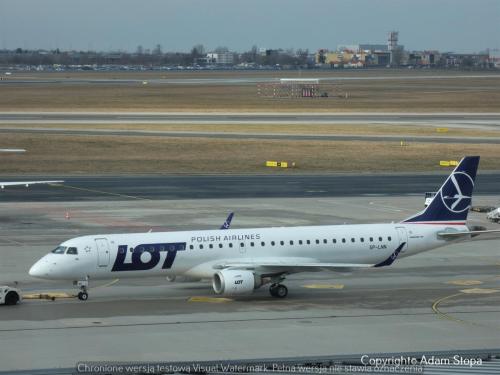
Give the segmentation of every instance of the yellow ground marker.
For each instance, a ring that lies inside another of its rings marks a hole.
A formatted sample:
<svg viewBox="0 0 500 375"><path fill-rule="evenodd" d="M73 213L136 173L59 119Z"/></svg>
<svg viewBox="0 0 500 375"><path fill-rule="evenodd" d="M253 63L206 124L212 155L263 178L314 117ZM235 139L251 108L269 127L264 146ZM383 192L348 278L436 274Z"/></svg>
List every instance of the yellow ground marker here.
<svg viewBox="0 0 500 375"><path fill-rule="evenodd" d="M314 289L342 289L344 288L344 284L310 284L302 286L305 288Z"/></svg>
<svg viewBox="0 0 500 375"><path fill-rule="evenodd" d="M459 290L463 293L470 294L490 294L500 292L500 290L496 289L478 288L473 288L469 289Z"/></svg>
<svg viewBox="0 0 500 375"><path fill-rule="evenodd" d="M188 302L197 302L216 303L220 303L231 302L234 300L229 298L215 297L204 297L200 296L202 297L192 297L188 299Z"/></svg>
<svg viewBox="0 0 500 375"><path fill-rule="evenodd" d="M479 285L484 283L478 280L452 280L445 283L455 285L464 286Z"/></svg>
<svg viewBox="0 0 500 375"><path fill-rule="evenodd" d="M76 296L71 294L60 292L49 292L47 293L33 293L23 294L23 299L45 299L52 300L64 298L75 298Z"/></svg>

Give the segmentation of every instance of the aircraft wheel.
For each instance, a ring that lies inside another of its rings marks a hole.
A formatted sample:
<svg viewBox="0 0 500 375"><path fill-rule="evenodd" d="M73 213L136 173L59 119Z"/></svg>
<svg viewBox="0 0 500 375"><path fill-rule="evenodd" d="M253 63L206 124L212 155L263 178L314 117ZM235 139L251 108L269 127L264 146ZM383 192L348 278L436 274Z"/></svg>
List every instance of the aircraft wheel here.
<svg viewBox="0 0 500 375"><path fill-rule="evenodd" d="M84 301L86 301L88 298L88 294L89 293L85 292L82 291L78 293L78 299Z"/></svg>
<svg viewBox="0 0 500 375"><path fill-rule="evenodd" d="M278 298L285 298L287 295L288 294L288 290L286 286L281 284L272 284L269 290L271 295L272 296Z"/></svg>
<svg viewBox="0 0 500 375"><path fill-rule="evenodd" d="M19 298L18 294L12 291L8 293L5 298L5 304L8 305L15 305L19 302Z"/></svg>

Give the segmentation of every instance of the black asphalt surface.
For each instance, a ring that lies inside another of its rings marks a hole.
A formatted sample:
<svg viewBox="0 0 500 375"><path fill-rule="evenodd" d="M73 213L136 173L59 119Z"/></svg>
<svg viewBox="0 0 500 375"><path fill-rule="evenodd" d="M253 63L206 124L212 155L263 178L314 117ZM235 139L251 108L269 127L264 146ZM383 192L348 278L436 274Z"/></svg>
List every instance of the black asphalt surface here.
<svg viewBox="0 0 500 375"><path fill-rule="evenodd" d="M206 199L290 197L323 197L373 195L396 195L423 194L424 192L437 190L448 174L419 174L415 175L403 174L333 175L206 175L184 176L169 175L163 176L89 176L81 177L43 176L44 179L62 179L66 182L61 186L51 186L36 185L28 187L10 187L0 191L0 202L23 202L109 200L121 200L144 199L156 200L165 199ZM500 193L500 172L479 174L476 180L475 194L494 195ZM23 177L1 176L0 181L17 181L43 178L38 176Z"/></svg>

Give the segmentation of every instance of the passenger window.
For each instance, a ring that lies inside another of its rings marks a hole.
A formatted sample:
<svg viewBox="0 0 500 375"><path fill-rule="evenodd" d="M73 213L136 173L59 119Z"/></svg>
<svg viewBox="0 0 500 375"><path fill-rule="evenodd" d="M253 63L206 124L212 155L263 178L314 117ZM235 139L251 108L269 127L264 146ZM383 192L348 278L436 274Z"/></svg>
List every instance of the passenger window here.
<svg viewBox="0 0 500 375"><path fill-rule="evenodd" d="M290 245L293 245L294 243L291 239L290 241Z"/></svg>
<svg viewBox="0 0 500 375"><path fill-rule="evenodd" d="M300 240L298 241L299 245L302 245L304 243L302 242L304 241Z"/></svg>
<svg viewBox="0 0 500 375"><path fill-rule="evenodd" d="M265 247L263 246L265 246L265 242L261 242L261 246Z"/></svg>
<svg viewBox="0 0 500 375"><path fill-rule="evenodd" d="M327 244L327 239L324 239L323 242L325 244Z"/></svg>
<svg viewBox="0 0 500 375"><path fill-rule="evenodd" d="M66 254L75 255L79 254L78 253L77 248L75 247L69 247Z"/></svg>
<svg viewBox="0 0 500 375"><path fill-rule="evenodd" d="M233 244L231 243L229 243L229 248L232 248L233 246Z"/></svg>
<svg viewBox="0 0 500 375"><path fill-rule="evenodd" d="M382 241L382 237L379 237L379 241L381 242Z"/></svg>
<svg viewBox="0 0 500 375"><path fill-rule="evenodd" d="M353 238L351 238L351 242L354 243L355 241L355 239Z"/></svg>
<svg viewBox="0 0 500 375"><path fill-rule="evenodd" d="M320 242L317 238L316 240L316 244L319 244Z"/></svg>
<svg viewBox="0 0 500 375"><path fill-rule="evenodd" d="M388 241L391 241L392 239L390 235L388 238Z"/></svg>
<svg viewBox="0 0 500 375"><path fill-rule="evenodd" d="M360 241L363 242L364 242L364 238L360 238Z"/></svg>
<svg viewBox="0 0 500 375"><path fill-rule="evenodd" d="M310 244L310 240L305 241L308 243L306 244Z"/></svg>
<svg viewBox="0 0 500 375"><path fill-rule="evenodd" d="M284 246L282 245L284 245L284 241L280 241L280 245Z"/></svg>
<svg viewBox="0 0 500 375"><path fill-rule="evenodd" d="M219 245L219 248L223 248L223 244L219 243L218 247Z"/></svg>
<svg viewBox="0 0 500 375"><path fill-rule="evenodd" d="M242 243L240 243L240 247L245 247L245 245L242 241Z"/></svg>
<svg viewBox="0 0 500 375"><path fill-rule="evenodd" d="M250 243L251 247L254 247L254 242L252 242Z"/></svg>
<svg viewBox="0 0 500 375"><path fill-rule="evenodd" d="M130 247L129 251L132 253L134 250L134 248L132 247Z"/></svg>
<svg viewBox="0 0 500 375"><path fill-rule="evenodd" d="M371 237L369 238L370 242L373 242L373 237Z"/></svg>
<svg viewBox="0 0 500 375"><path fill-rule="evenodd" d="M189 247L191 250L195 248L193 247L195 246L191 245ZM132 247L131 250L132 252Z"/></svg>
<svg viewBox="0 0 500 375"><path fill-rule="evenodd" d="M203 245L200 244L199 247L199 249L203 249Z"/></svg>
<svg viewBox="0 0 500 375"><path fill-rule="evenodd" d="M333 239L332 241L335 245L337 243L336 239Z"/></svg>
<svg viewBox="0 0 500 375"><path fill-rule="evenodd" d="M213 249L213 244L209 244L209 248L212 249Z"/></svg>
<svg viewBox="0 0 500 375"><path fill-rule="evenodd" d="M346 243L346 239L344 237L342 240L342 243Z"/></svg>
<svg viewBox="0 0 500 375"><path fill-rule="evenodd" d="M275 246L275 241L271 241L271 245L274 246Z"/></svg>

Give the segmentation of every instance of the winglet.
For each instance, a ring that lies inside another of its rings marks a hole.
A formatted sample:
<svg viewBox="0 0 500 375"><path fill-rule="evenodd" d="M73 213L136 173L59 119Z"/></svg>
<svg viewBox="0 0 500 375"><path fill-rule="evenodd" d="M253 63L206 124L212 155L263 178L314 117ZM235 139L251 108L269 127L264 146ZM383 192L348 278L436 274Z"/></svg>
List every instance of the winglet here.
<svg viewBox="0 0 500 375"><path fill-rule="evenodd" d="M377 267L390 266L395 261L403 247L406 245L406 242L403 242L387 259L379 263L374 265L373 267Z"/></svg>
<svg viewBox="0 0 500 375"><path fill-rule="evenodd" d="M228 229L230 228L231 222L234 215L234 212L231 212L223 224L220 228L221 230Z"/></svg>

